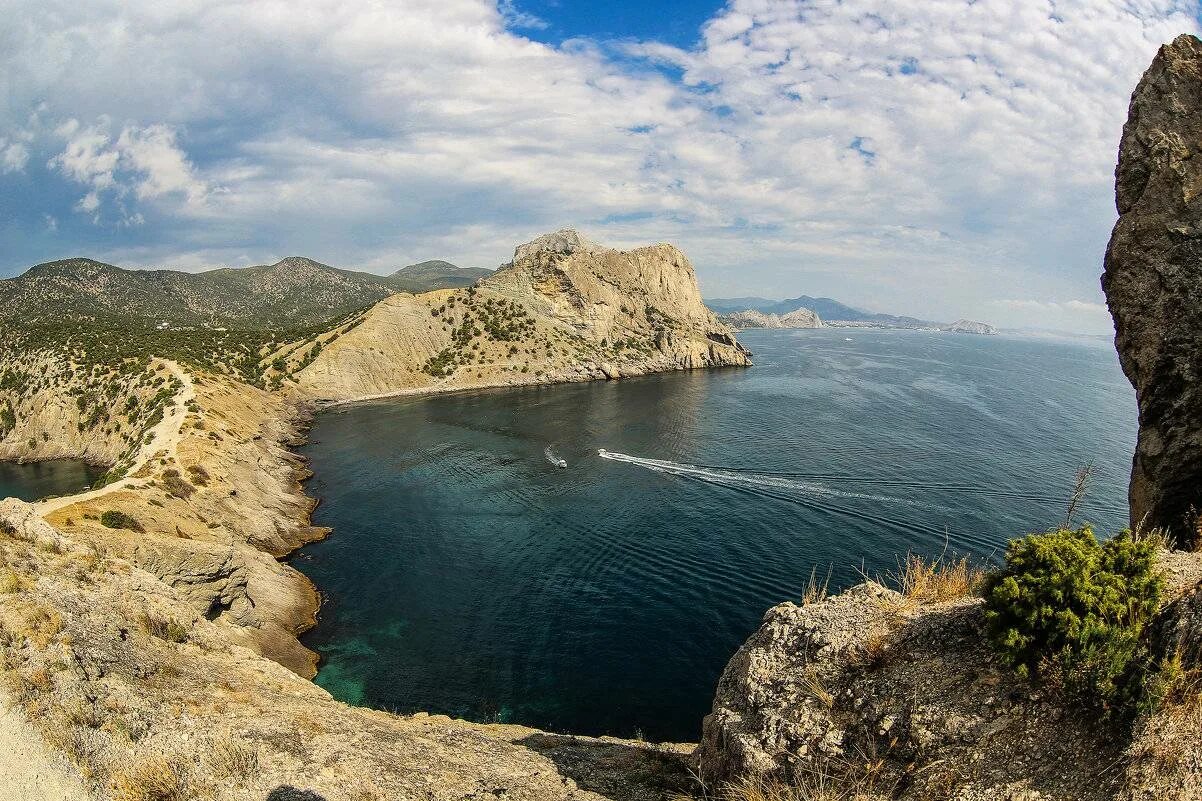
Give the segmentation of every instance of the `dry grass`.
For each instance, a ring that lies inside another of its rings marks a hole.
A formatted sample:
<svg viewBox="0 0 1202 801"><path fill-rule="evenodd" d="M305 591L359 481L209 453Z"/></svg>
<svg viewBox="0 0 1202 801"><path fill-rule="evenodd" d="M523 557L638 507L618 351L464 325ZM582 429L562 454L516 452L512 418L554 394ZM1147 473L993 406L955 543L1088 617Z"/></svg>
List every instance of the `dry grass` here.
<svg viewBox="0 0 1202 801"><path fill-rule="evenodd" d="M22 625L16 632L29 639L37 650L44 650L63 627L62 619L57 611L48 611L40 606L27 611Z"/></svg>
<svg viewBox="0 0 1202 801"><path fill-rule="evenodd" d="M834 696L825 688L816 674L809 672L802 676L801 681L802 687L808 695L816 700L829 710L834 706Z"/></svg>
<svg viewBox="0 0 1202 801"><path fill-rule="evenodd" d="M889 634L885 632L877 632L867 635L859 645L856 655L857 660L861 666L869 670L875 670L883 666L888 657L890 642Z"/></svg>
<svg viewBox="0 0 1202 801"><path fill-rule="evenodd" d="M240 739L223 739L215 743L208 757L209 764L215 776L221 778L248 779L256 775L259 769L258 751L254 746Z"/></svg>
<svg viewBox="0 0 1202 801"><path fill-rule="evenodd" d="M120 768L112 774L109 786L113 801L180 801L188 796L186 776L180 764L156 755L143 758L128 767Z"/></svg>
<svg viewBox="0 0 1202 801"><path fill-rule="evenodd" d="M0 594L12 594L21 591L22 587L22 583L20 578L13 570L6 568L0 568Z"/></svg>
<svg viewBox="0 0 1202 801"><path fill-rule="evenodd" d="M899 564L897 571L888 575L881 583L894 586L910 604L939 603L972 596L980 589L986 572L972 565L967 557L951 558L941 557L930 559L911 553Z"/></svg>
<svg viewBox="0 0 1202 801"><path fill-rule="evenodd" d="M807 606L818 603L826 599L829 594L829 584L831 576L831 570L828 571L824 579L820 583L817 577L816 566L812 571L806 587L802 596L802 606Z"/></svg>
<svg viewBox="0 0 1202 801"><path fill-rule="evenodd" d="M802 776L798 782L786 784L779 781L762 777L747 777L726 785L717 797L718 801L874 801L883 797L873 794L870 787L859 777L837 778L818 770L813 770Z"/></svg>

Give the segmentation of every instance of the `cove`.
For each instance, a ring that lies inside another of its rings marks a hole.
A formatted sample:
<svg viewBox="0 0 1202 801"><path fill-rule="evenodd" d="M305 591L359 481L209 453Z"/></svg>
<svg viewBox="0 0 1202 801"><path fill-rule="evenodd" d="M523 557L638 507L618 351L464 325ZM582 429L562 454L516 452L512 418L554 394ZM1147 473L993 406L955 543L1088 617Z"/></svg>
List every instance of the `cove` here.
<svg viewBox="0 0 1202 801"><path fill-rule="evenodd" d="M293 561L324 593L319 622L302 640L324 658L316 681L343 701L403 712L426 711L474 719L517 722L554 731L695 741L721 670L771 605L800 597L813 570L837 589L894 569L904 553L965 553L997 562L1008 539L1060 523L1077 466L1094 461L1093 487L1078 517L1108 534L1126 525L1126 482L1136 429L1135 398L1108 343L872 330L819 329L800 331L747 331L739 336L756 354L754 368L665 374L629 380L405 398L343 407L320 414L303 449L315 473L306 490L321 500L313 522L335 529L329 539L306 547Z"/></svg>
<svg viewBox="0 0 1202 801"><path fill-rule="evenodd" d="M23 463L0 461L0 499L14 497L27 501L33 501L53 495L67 495L81 492L89 487L106 472L106 468L89 464L80 460L61 459Z"/></svg>

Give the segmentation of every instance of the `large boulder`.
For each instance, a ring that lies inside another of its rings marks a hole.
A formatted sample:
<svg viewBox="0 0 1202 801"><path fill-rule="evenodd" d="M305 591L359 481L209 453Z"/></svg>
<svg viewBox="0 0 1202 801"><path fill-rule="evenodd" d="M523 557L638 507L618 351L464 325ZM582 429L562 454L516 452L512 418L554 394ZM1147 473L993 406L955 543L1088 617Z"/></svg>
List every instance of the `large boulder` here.
<svg viewBox="0 0 1202 801"><path fill-rule="evenodd" d="M1202 199L1202 41L1184 34L1161 48L1134 92L1122 138L1116 172L1116 199L1119 216L1107 252L1102 283L1115 324L1117 346L1122 366L1137 392L1140 427L1129 492L1132 525L1167 528L1181 544L1197 539L1197 512L1202 509Z"/></svg>

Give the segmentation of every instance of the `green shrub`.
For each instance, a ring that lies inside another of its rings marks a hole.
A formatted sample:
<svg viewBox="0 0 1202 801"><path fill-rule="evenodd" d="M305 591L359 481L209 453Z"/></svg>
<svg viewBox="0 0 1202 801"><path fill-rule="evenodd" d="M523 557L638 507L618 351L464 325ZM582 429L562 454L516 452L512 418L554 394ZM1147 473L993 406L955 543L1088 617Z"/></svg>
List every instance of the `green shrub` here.
<svg viewBox="0 0 1202 801"><path fill-rule="evenodd" d="M126 529L136 531L142 531L141 525L131 516L123 512L115 510L107 510L100 515L100 523L104 526L113 529Z"/></svg>
<svg viewBox="0 0 1202 801"><path fill-rule="evenodd" d="M1125 532L1100 545L1089 526L1076 530L1062 530L1028 536L1010 543L1004 569L989 578L985 587L987 633L1003 661L1023 675L1057 684L1074 697L1109 714L1127 715L1142 707L1150 679L1157 671L1146 642L1145 630L1159 606L1164 583L1156 572L1154 546Z"/></svg>

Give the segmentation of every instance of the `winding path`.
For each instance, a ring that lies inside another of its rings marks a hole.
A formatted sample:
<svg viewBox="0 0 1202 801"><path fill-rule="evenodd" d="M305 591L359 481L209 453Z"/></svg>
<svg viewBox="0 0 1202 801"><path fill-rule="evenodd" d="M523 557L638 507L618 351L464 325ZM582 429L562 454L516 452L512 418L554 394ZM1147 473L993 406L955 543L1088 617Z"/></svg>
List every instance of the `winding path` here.
<svg viewBox="0 0 1202 801"><path fill-rule="evenodd" d="M91 500L130 486L134 481L133 477L153 455L164 451L173 458L182 436L182 424L187 415L187 404L196 397L192 377L177 363L171 360L158 359L181 383L182 387L176 395L160 422L150 429L151 439L143 444L123 479L98 489L72 495L53 498L33 504L37 512L42 517L58 510L84 501Z"/></svg>

